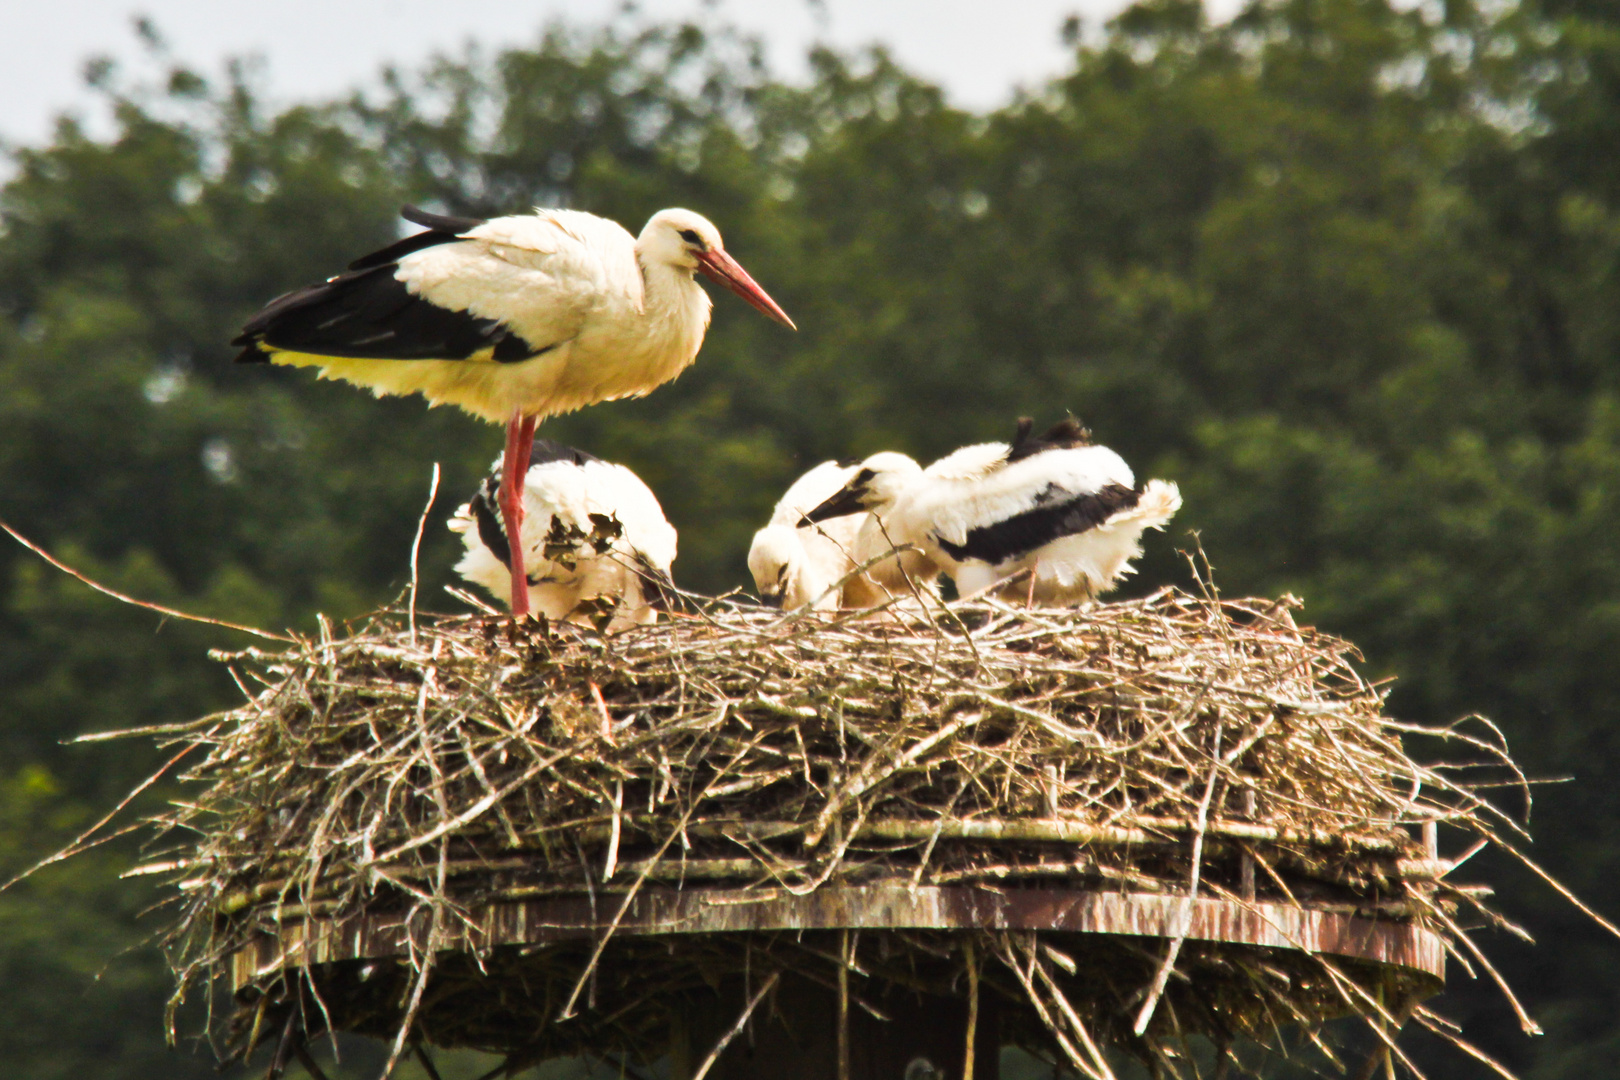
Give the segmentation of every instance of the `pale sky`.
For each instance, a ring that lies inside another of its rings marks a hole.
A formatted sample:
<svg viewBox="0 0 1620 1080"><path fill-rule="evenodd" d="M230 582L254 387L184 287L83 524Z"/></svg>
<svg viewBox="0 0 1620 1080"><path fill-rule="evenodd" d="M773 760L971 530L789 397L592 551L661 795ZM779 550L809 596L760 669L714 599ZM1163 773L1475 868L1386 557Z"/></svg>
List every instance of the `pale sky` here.
<svg viewBox="0 0 1620 1080"><path fill-rule="evenodd" d="M410 67L436 51L457 51L469 38L491 47L532 42L543 23L558 15L580 24L607 22L623 5L623 0L276 0L244 4L235 0L3 0L5 33L0 34L0 140L26 144L47 140L54 115L69 108L94 121L80 75L86 57L105 53L137 69L141 52L131 28L135 14L150 16L178 59L209 75L218 73L226 56L256 54L264 59L264 84L276 103L329 97L370 81L384 61ZM1006 102L1015 86L1033 86L1066 68L1058 27L1068 14L1079 14L1093 27L1120 10L1125 0L640 0L640 18L690 18L730 22L765 39L774 71L791 78L803 75L805 51L817 40L848 48L882 40L908 68L943 85L955 103L979 109ZM1236 0L1213 0L1215 15L1230 15Z"/></svg>

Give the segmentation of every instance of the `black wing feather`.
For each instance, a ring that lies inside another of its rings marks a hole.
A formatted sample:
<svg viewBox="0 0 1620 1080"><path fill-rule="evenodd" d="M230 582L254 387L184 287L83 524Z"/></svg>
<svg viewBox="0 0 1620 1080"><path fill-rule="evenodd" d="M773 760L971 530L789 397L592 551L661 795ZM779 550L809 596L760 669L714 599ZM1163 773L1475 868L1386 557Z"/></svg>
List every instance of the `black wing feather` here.
<svg viewBox="0 0 1620 1080"><path fill-rule="evenodd" d="M270 348L339 357L405 360L424 359L461 360L491 348L496 362L518 362L542 354L557 343L536 346L497 320L441 307L411 292L395 275L399 260L419 250L461 240L460 235L484 223L479 219L435 215L407 205L401 215L431 230L402 240L354 261L347 272L275 299L249 321L232 344L243 347L237 362L268 362Z"/></svg>
<svg viewBox="0 0 1620 1080"><path fill-rule="evenodd" d="M1054 425L1039 437L1033 436L1033 418L1025 417L1019 419L1016 434L1007 458L1009 464L1049 450L1074 448L1090 445L1090 431L1071 415Z"/></svg>
<svg viewBox="0 0 1620 1080"><path fill-rule="evenodd" d="M275 300L249 322L233 344L261 346L329 356L386 359L464 359L513 335L499 321L441 307L410 292L395 276L393 264L340 274L321 284L293 292Z"/></svg>
<svg viewBox="0 0 1620 1080"><path fill-rule="evenodd" d="M422 359L461 360L492 347L495 361L510 362L528 359L552 346L536 347L497 320L441 307L413 293L395 277L395 263L340 274L327 281L280 297L254 317L233 344L245 347L238 361L268 360L264 347L339 357L405 360Z"/></svg>
<svg viewBox="0 0 1620 1080"><path fill-rule="evenodd" d="M677 609L679 602L679 593L668 573L652 565L648 559L640 552L634 552L634 569L641 581L644 598L648 606L656 611L667 614Z"/></svg>
<svg viewBox="0 0 1620 1080"><path fill-rule="evenodd" d="M423 210L413 205L406 204L400 211L401 217L410 222L438 232L455 234L468 232L486 223L486 219L437 214Z"/></svg>
<svg viewBox="0 0 1620 1080"><path fill-rule="evenodd" d="M499 474L491 474L483 483L470 501L470 507L473 514L480 541L510 570L510 551L502 520L498 507Z"/></svg>
<svg viewBox="0 0 1620 1080"><path fill-rule="evenodd" d="M549 439L539 438L533 441L529 464L531 468L543 464L559 461L570 461L576 465L582 466L588 462L599 462L604 460L588 452Z"/></svg>
<svg viewBox="0 0 1620 1080"><path fill-rule="evenodd" d="M1110 484L1095 493L1077 496L1055 485L1049 485L1038 499L1036 506L1010 518L969 531L960 545L936 537L942 549L956 560L979 560L995 565L1023 556L1053 541L1092 529L1120 511L1134 507L1140 499L1140 493L1122 485Z"/></svg>
<svg viewBox="0 0 1620 1080"><path fill-rule="evenodd" d="M430 231L403 238L384 248L366 255L349 264L348 270L362 270L394 263L415 252L431 247L462 240L465 234L485 223L483 219L458 217L433 214L408 205L401 209L401 216L408 221L425 227Z"/></svg>
<svg viewBox="0 0 1620 1080"><path fill-rule="evenodd" d="M460 241L462 237L456 234L438 231L428 231L403 238L386 247L355 260L349 264L348 269L354 271L395 264L404 257L427 248Z"/></svg>

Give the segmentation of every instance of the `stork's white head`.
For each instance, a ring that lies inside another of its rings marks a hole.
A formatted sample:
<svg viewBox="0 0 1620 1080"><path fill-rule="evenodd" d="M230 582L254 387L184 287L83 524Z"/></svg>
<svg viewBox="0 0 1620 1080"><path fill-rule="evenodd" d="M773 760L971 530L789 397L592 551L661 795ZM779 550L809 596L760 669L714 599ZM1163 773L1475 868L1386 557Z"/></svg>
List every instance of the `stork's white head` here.
<svg viewBox="0 0 1620 1080"><path fill-rule="evenodd" d="M885 451L868 457L844 488L807 513L803 523L813 523L848 514L864 511L882 514L892 507L906 490L922 473L922 468L914 459L902 453Z"/></svg>
<svg viewBox="0 0 1620 1080"><path fill-rule="evenodd" d="M637 241L637 251L645 262L655 262L693 272L699 271L701 257L712 250L723 250L723 243L718 228L701 214L685 209L673 208L660 211L648 221Z"/></svg>
<svg viewBox="0 0 1620 1080"><path fill-rule="evenodd" d="M796 329L790 318L725 250L719 231L708 219L690 210L672 208L660 211L648 221L636 243L636 250L644 266L664 266L690 274L700 272L733 291L762 313L792 329Z"/></svg>
<svg viewBox="0 0 1620 1080"><path fill-rule="evenodd" d="M784 606L789 593L797 591L792 587L801 571L806 554L802 540L796 529L790 525L767 525L756 533L748 555L748 566L761 599L774 606Z"/></svg>

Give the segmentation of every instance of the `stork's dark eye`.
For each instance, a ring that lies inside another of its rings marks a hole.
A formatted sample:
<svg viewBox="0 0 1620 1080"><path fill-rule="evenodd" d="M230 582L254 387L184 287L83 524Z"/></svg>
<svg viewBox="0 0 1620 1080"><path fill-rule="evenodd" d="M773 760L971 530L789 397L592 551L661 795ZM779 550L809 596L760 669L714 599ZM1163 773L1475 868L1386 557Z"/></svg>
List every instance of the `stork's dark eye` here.
<svg viewBox="0 0 1620 1080"><path fill-rule="evenodd" d="M862 468L849 486L858 488L870 483L875 477L875 471L869 468Z"/></svg>
<svg viewBox="0 0 1620 1080"><path fill-rule="evenodd" d="M693 230L689 229L685 229L680 231L678 235L686 242L702 246L702 242L701 237Z"/></svg>

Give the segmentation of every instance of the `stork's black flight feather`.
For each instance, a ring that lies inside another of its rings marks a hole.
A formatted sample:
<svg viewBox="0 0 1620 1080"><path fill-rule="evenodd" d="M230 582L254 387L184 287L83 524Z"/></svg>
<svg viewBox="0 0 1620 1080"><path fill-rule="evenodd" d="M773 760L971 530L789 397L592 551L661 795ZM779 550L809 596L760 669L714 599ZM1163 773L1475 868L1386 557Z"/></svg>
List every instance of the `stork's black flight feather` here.
<svg viewBox="0 0 1620 1080"><path fill-rule="evenodd" d="M593 454L546 438L536 438L533 443L529 461L530 468L540 465L560 461L568 461L577 466L583 466L589 462L600 462L604 460Z"/></svg>
<svg viewBox="0 0 1620 1080"><path fill-rule="evenodd" d="M479 540L492 553L510 570L511 561L508 542L498 506L499 480L494 477L487 477L469 504L474 517Z"/></svg>
<svg viewBox="0 0 1620 1080"><path fill-rule="evenodd" d="M348 270L361 270L397 262L405 256L430 247L462 240L465 234L485 223L483 219L447 216L430 213L408 205L401 209L401 215L405 220L426 227L429 231L406 237L384 248L360 258L349 264Z"/></svg>
<svg viewBox="0 0 1620 1080"><path fill-rule="evenodd" d="M1141 494L1123 485L1111 484L1094 493L1078 496L1056 485L1049 485L1038 497L1034 507L1010 518L968 531L963 543L956 544L936 536L941 548L955 560L979 560L995 565L1023 556L1055 540L1087 531L1121 511L1136 506Z"/></svg>
<svg viewBox="0 0 1620 1080"><path fill-rule="evenodd" d="M677 609L679 604L679 593L668 573L654 566L639 552L634 552L634 569L642 584L644 598L648 606L656 611L667 614Z"/></svg>
<svg viewBox="0 0 1620 1080"><path fill-rule="evenodd" d="M1054 425L1039 437L1032 436L1034 420L1026 416L1019 419L1016 433L1007 458L1009 464L1049 450L1074 448L1090 445L1091 432L1071 415Z"/></svg>
<svg viewBox="0 0 1620 1080"><path fill-rule="evenodd" d="M455 234L464 234L486 223L486 219L438 214L423 210L413 205L407 204L400 211L401 217L412 223L437 232Z"/></svg>
<svg viewBox="0 0 1620 1080"><path fill-rule="evenodd" d="M264 362L271 359L267 348L338 357L405 360L426 359L463 360L490 348L497 362L517 362L541 354L550 345L533 345L499 321L441 307L409 291L395 276L400 259L427 248L461 240L461 235L483 223L477 219L441 216L406 207L401 216L431 230L402 240L354 261L347 272L274 300L249 321L232 344L244 347L237 362Z"/></svg>

